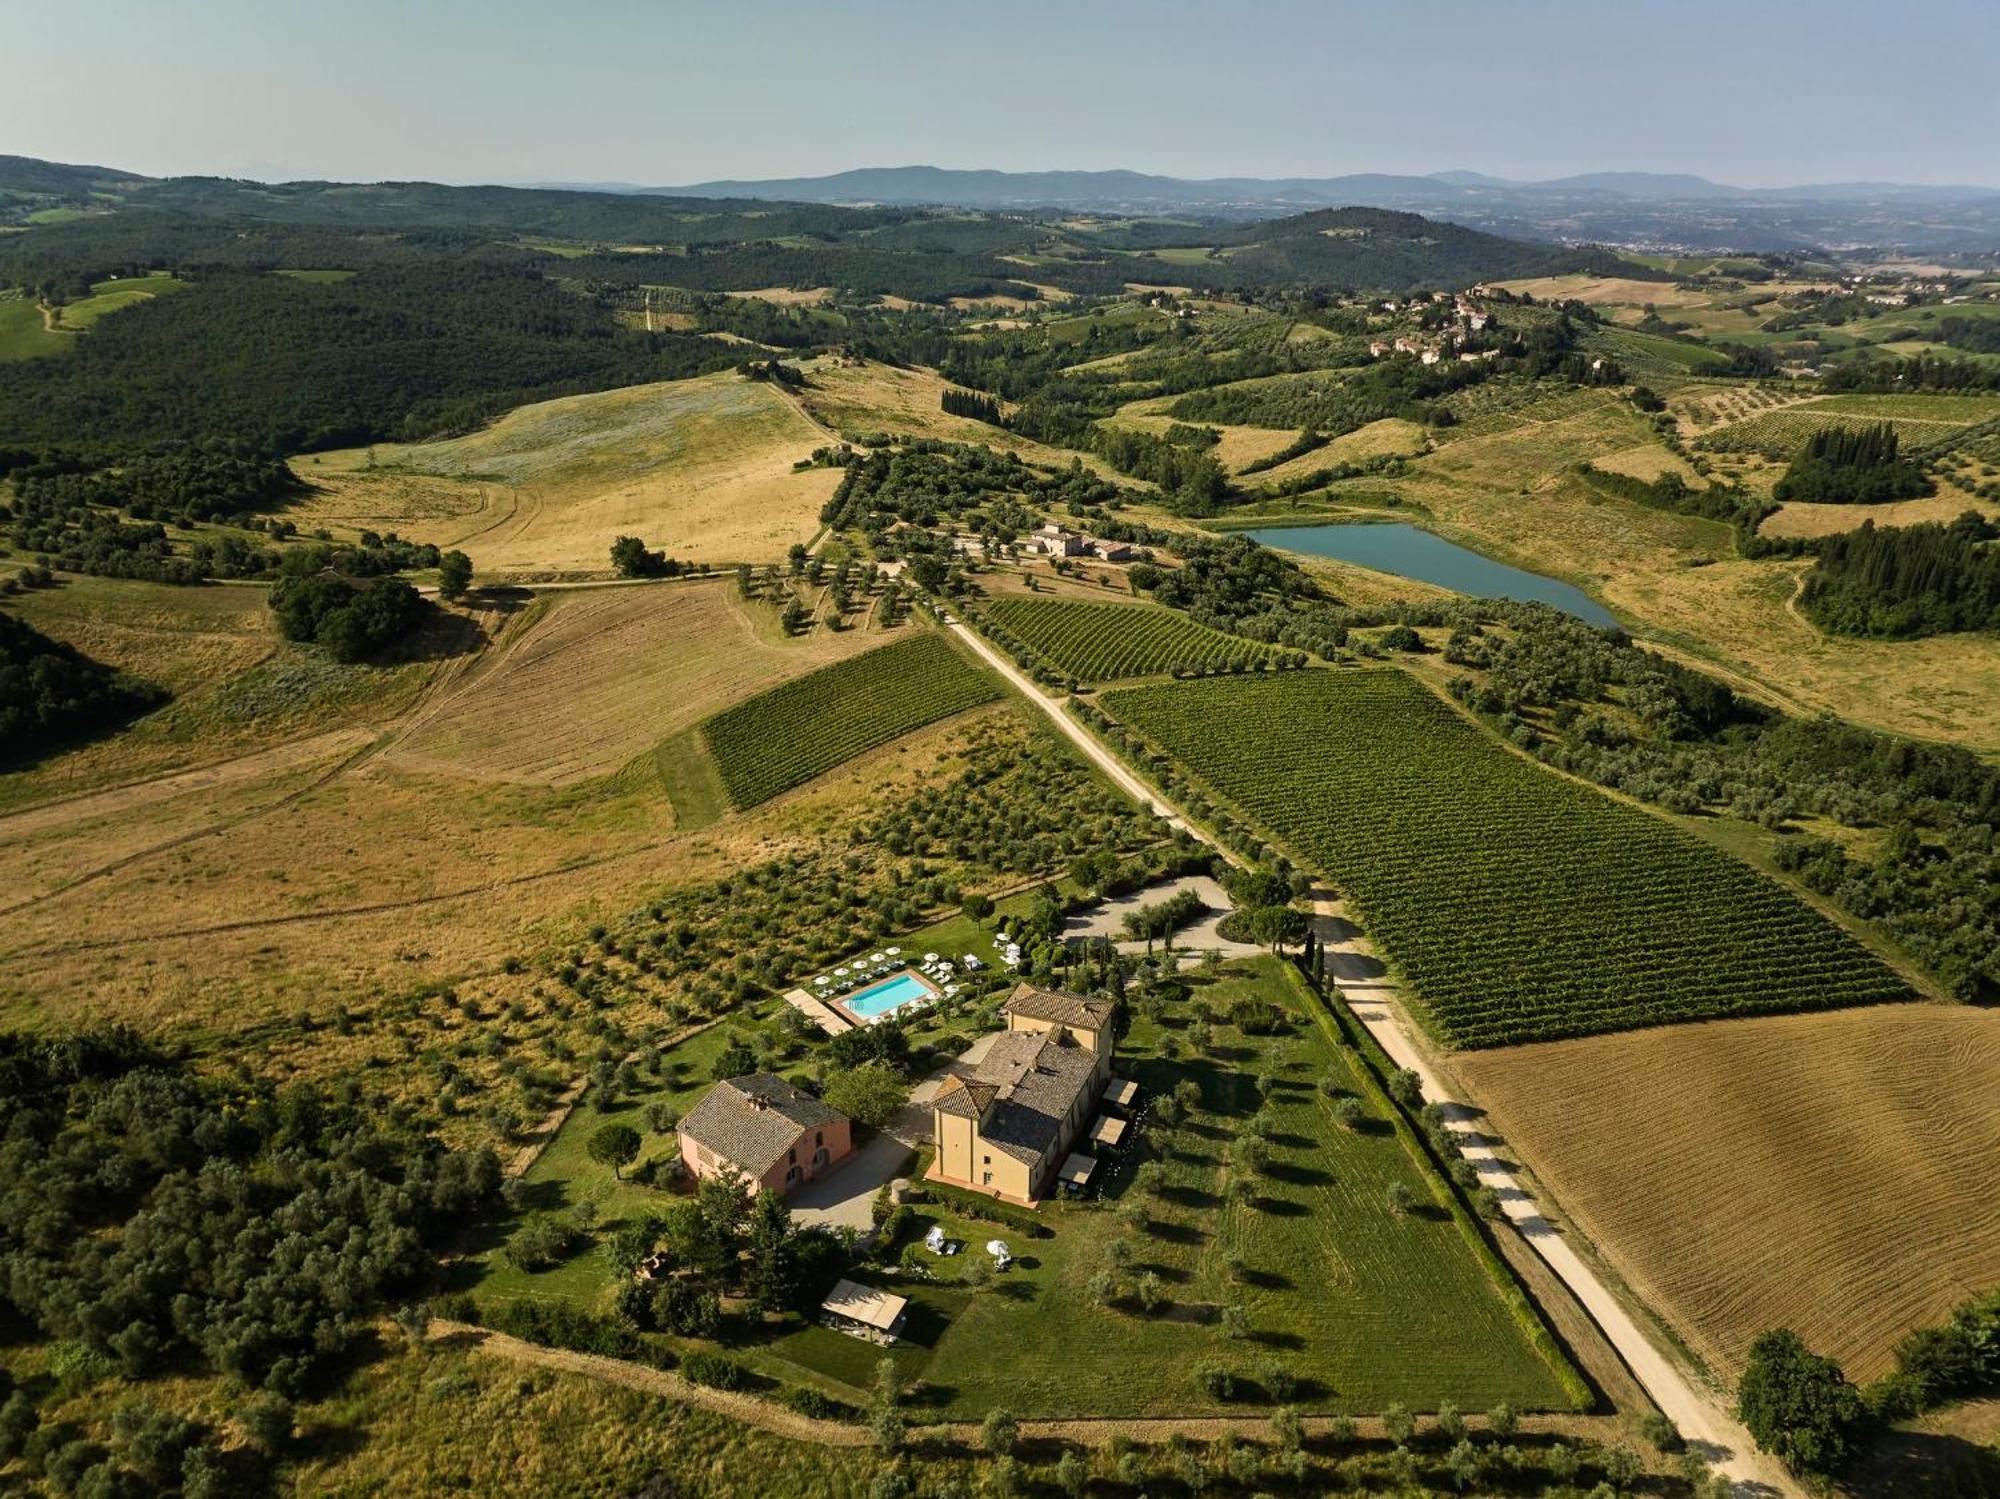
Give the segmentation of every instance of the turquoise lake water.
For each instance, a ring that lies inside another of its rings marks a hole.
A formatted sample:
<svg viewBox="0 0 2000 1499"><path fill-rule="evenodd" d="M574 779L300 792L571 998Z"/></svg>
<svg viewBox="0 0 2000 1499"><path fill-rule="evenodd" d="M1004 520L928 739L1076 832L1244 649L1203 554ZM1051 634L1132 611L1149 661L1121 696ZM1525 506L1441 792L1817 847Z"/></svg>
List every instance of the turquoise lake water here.
<svg viewBox="0 0 2000 1499"><path fill-rule="evenodd" d="M1500 563L1405 523L1366 523L1253 529L1244 533L1264 545L1309 555L1327 557L1434 584L1476 597L1495 597L1546 603L1597 626L1616 627L1620 621L1609 611L1575 586Z"/></svg>

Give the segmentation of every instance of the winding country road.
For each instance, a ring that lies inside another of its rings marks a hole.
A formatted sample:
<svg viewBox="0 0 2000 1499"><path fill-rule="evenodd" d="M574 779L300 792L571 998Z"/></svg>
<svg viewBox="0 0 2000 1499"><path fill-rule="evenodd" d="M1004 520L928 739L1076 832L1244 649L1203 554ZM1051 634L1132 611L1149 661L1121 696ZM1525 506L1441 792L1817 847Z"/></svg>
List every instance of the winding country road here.
<svg viewBox="0 0 2000 1499"><path fill-rule="evenodd" d="M1321 934L1326 939L1331 975L1351 1008L1395 1063L1419 1074L1425 1098L1439 1103L1467 1158L1500 1197L1509 1222L1574 1295L1660 1410L1675 1422L1685 1438L1744 1494L1800 1495L1804 1493L1776 1461L1756 1451L1748 1434L1708 1389L1694 1381L1649 1338L1611 1290L1555 1227L1500 1153L1501 1141L1482 1129L1484 1111L1454 1098L1418 1048L1382 963L1368 952L1359 929L1341 917L1332 901L1314 902ZM946 626L1039 709L1115 784L1177 828L1185 828L1236 863L1241 862L1135 775L1012 662L961 620Z"/></svg>

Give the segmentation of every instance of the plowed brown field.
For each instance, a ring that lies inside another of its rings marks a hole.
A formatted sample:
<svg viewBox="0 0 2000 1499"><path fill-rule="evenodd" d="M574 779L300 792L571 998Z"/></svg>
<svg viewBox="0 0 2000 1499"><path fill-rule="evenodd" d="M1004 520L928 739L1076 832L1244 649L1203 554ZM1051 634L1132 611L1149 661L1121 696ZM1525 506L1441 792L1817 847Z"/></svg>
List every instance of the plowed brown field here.
<svg viewBox="0 0 2000 1499"><path fill-rule="evenodd" d="M1464 1055L1453 1061L1501 1135L1631 1283L1713 1367L1733 1375L1756 1334L1789 1325L1860 1380L1888 1370L1895 1341L1913 1328L1938 1322L1958 1300L2000 1283L2000 1197L1994 1191L2000 1146L2000 1014L1971 1008L1916 1005L1689 1025Z"/></svg>

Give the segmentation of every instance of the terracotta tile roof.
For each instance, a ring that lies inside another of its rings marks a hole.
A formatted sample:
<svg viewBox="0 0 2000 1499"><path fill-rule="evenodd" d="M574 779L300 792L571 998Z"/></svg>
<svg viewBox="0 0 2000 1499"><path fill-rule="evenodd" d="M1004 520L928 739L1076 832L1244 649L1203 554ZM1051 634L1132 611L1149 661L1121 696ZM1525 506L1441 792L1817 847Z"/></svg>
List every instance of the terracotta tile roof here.
<svg viewBox="0 0 2000 1499"><path fill-rule="evenodd" d="M959 1076L951 1076L944 1081L933 1096L933 1104L937 1108L957 1116L978 1119L999 1091L995 1086L983 1083L970 1083Z"/></svg>
<svg viewBox="0 0 2000 1499"><path fill-rule="evenodd" d="M1003 1006L1004 1012L1029 1018L1100 1030L1109 1020L1116 1007L1116 1000L1085 996L1062 990L1043 989L1023 980L1016 988Z"/></svg>
<svg viewBox="0 0 2000 1499"><path fill-rule="evenodd" d="M994 1090L991 1106L982 1111L981 1140L1008 1154L1033 1165L1057 1140L1063 1119L1095 1079L1097 1054L1054 1034L1026 1031L997 1034L967 1085L968 1092L984 1085Z"/></svg>
<svg viewBox="0 0 2000 1499"><path fill-rule="evenodd" d="M679 1131L755 1180L763 1177L794 1146L806 1131L845 1121L845 1116L810 1094L771 1074L753 1074L718 1082L681 1123Z"/></svg>

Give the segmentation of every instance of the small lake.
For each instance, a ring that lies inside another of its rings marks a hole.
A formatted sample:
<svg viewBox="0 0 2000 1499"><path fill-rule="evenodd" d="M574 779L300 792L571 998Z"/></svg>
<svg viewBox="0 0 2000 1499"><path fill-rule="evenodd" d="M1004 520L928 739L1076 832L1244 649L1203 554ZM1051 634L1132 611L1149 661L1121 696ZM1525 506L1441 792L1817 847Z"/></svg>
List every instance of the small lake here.
<svg viewBox="0 0 2000 1499"><path fill-rule="evenodd" d="M1266 527L1242 532L1261 544L1308 555L1331 558L1438 585L1473 597L1494 597L1546 603L1596 626L1615 627L1620 623L1612 613L1572 585L1502 564L1406 523L1359 523L1292 527Z"/></svg>

